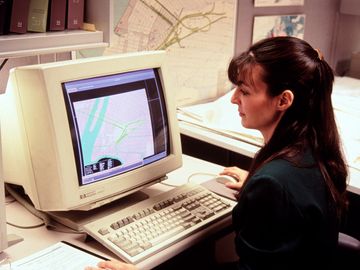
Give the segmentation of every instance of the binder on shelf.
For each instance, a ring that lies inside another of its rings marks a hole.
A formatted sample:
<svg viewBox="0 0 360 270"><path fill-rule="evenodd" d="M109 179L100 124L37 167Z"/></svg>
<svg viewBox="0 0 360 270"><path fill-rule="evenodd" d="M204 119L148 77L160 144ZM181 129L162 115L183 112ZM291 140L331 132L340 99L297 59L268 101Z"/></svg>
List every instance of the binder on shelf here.
<svg viewBox="0 0 360 270"><path fill-rule="evenodd" d="M10 25L11 6L11 0L0 0L0 35L8 34Z"/></svg>
<svg viewBox="0 0 360 270"><path fill-rule="evenodd" d="M27 32L28 18L29 10L30 0L13 0L12 3L11 13L10 24L10 32L23 34Z"/></svg>
<svg viewBox="0 0 360 270"><path fill-rule="evenodd" d="M84 0L68 0L67 9L67 29L80 29L83 27L84 17Z"/></svg>
<svg viewBox="0 0 360 270"><path fill-rule="evenodd" d="M28 31L35 32L46 32L47 21L48 9L49 0L30 0L29 12L28 17L28 25L27 27Z"/></svg>
<svg viewBox="0 0 360 270"><path fill-rule="evenodd" d="M65 29L66 20L66 10L67 0L49 0L48 11L48 16L47 29L50 31L61 31Z"/></svg>

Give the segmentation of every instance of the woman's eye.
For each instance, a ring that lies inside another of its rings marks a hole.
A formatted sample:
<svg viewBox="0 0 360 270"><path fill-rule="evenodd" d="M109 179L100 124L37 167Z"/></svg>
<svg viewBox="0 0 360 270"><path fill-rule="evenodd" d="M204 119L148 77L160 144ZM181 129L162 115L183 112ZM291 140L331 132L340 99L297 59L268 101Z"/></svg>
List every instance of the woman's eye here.
<svg viewBox="0 0 360 270"><path fill-rule="evenodd" d="M250 93L247 87L248 86L246 86L242 83L237 86L237 90L239 94L239 95L244 96L248 96Z"/></svg>
<svg viewBox="0 0 360 270"><path fill-rule="evenodd" d="M247 96L249 94L246 90L239 88L241 89L239 89L241 94L245 96Z"/></svg>

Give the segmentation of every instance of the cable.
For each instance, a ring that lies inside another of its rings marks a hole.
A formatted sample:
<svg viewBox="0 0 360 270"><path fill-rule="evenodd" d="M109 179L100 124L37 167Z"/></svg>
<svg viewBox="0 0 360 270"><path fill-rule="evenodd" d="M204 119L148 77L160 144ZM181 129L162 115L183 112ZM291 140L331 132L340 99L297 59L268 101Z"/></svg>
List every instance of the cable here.
<svg viewBox="0 0 360 270"><path fill-rule="evenodd" d="M180 185L175 185L167 183L166 183L163 181L161 181L160 184L172 187L177 187Z"/></svg>
<svg viewBox="0 0 360 270"><path fill-rule="evenodd" d="M187 181L187 183L191 183L191 178L197 175L201 175L215 177L218 175L216 174L201 172L196 172L198 173L194 173L188 176ZM172 187L176 187L181 186L181 184L177 185L166 183L163 181L161 181L160 184L161 184Z"/></svg>
<svg viewBox="0 0 360 270"><path fill-rule="evenodd" d="M45 225L45 222L41 222L40 224L26 226L18 225L14 223L10 222L7 221L6 224L7 224L14 227L21 229L30 229L37 228L41 227ZM54 231L63 233L80 234L87 234L83 231L78 231L71 229L67 230L63 229L59 229L57 226L53 226L53 227L49 228Z"/></svg>
<svg viewBox="0 0 360 270"><path fill-rule="evenodd" d="M14 198L9 199L7 198L6 197L5 205L8 205L16 201Z"/></svg>
<svg viewBox="0 0 360 270"><path fill-rule="evenodd" d="M52 228L56 227L52 222L52 221L49 216L45 213L38 210L31 204L27 201L19 194L8 184L5 184L5 187L8 193L25 208L31 213L35 216L43 220L45 226L48 227L52 227Z"/></svg>
<svg viewBox="0 0 360 270"><path fill-rule="evenodd" d="M0 71L1 71L3 67L4 67L6 63L9 59L8 58L4 59L5 60L1 63L0 67Z"/></svg>
<svg viewBox="0 0 360 270"><path fill-rule="evenodd" d="M207 173L197 172L199 173L194 173L189 176L188 177L187 182L189 183L191 182L191 178L197 175L201 175L208 176L216 177L218 175L216 174L211 173Z"/></svg>
<svg viewBox="0 0 360 270"><path fill-rule="evenodd" d="M6 225L7 224L14 227L21 229L31 229L41 227L45 225L45 223L43 222L39 224L26 226L19 225L6 221Z"/></svg>
<svg viewBox="0 0 360 270"><path fill-rule="evenodd" d="M47 228L57 232L67 233L80 234L84 234L84 232L80 231L72 230L74 229L69 228L69 230L64 229L60 229L55 225L50 217L50 216L43 212L38 210L31 204L25 199L14 189L8 184L5 184L5 187L8 193L25 208L31 213L35 216L41 219L43 222L39 224L29 226L25 226L19 225L9 222L7 222L8 225L16 227L16 228L25 229L37 228L42 226L46 226Z"/></svg>
<svg viewBox="0 0 360 270"><path fill-rule="evenodd" d="M23 229L28 229L37 228L45 225L45 223L44 222L38 223L40 224L26 226L18 225L14 223L7 221L6 220L6 224L7 224L16 228ZM6 200L5 204L8 205L16 201L15 197L10 199L6 198Z"/></svg>

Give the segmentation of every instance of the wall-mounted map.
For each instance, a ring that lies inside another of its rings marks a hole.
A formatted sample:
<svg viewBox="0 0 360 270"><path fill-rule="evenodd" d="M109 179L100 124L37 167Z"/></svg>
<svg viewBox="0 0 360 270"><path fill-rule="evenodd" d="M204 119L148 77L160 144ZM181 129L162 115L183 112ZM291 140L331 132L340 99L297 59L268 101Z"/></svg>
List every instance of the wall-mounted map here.
<svg viewBox="0 0 360 270"><path fill-rule="evenodd" d="M114 30L112 34L110 47L106 49L105 54L147 50L167 50L169 56L168 61L169 72L177 89L176 96L178 105L189 104L203 100L211 99L228 91L231 87L227 77L227 66L234 53L236 0L225 0L221 1L211 0L130 0L128 1L114 1Z"/></svg>

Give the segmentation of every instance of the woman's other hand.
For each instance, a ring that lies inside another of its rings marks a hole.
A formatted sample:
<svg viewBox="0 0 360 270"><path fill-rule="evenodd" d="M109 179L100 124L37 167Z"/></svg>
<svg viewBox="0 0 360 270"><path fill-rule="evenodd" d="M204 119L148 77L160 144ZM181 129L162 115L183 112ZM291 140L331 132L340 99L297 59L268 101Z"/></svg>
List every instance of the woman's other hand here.
<svg viewBox="0 0 360 270"><path fill-rule="evenodd" d="M137 269L134 265L118 261L112 260L110 261L102 261L97 264L97 266L89 266L84 269L85 270L101 270L105 269L110 270L137 270Z"/></svg>

